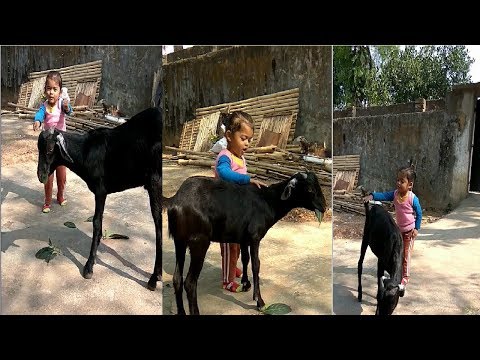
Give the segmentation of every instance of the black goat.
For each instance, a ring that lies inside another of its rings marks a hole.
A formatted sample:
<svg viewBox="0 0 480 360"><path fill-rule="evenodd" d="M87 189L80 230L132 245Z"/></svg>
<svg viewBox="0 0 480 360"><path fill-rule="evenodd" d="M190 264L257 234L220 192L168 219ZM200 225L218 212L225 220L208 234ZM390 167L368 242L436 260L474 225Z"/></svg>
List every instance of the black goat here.
<svg viewBox="0 0 480 360"><path fill-rule="evenodd" d="M368 246L378 258L377 267L377 279L378 283L376 315L391 315L396 307L400 294L399 286L402 278L403 246L403 237L398 227L390 214L380 205L373 205L370 209L368 202L365 202L366 218L361 248L360 258L358 262L358 301L362 301L362 289L361 280L363 259ZM390 278L384 278L384 271L388 272Z"/></svg>
<svg viewBox="0 0 480 360"><path fill-rule="evenodd" d="M182 297L183 289L183 271L187 246L189 248L191 260L189 270L185 282L190 314L199 314L197 299L197 281L203 265L206 253L211 241L223 243L240 243L243 272L241 281L245 291L251 287L247 274L247 267L251 254L254 289L253 296L258 308L262 308L265 304L260 294L259 279L260 262L259 257L259 248L260 242L270 228L293 208L300 207L315 211L320 222L326 209L326 201L315 174L310 173L298 173L287 180L261 189L250 185L239 185L214 178L197 176L189 178L183 183L177 192L168 202L167 206L169 231L175 243L176 266L173 279L178 313L185 314Z"/></svg>
<svg viewBox="0 0 480 360"><path fill-rule="evenodd" d="M162 119L160 111L156 108L151 108L143 111L134 116L127 122L112 129L100 128L91 130L85 134L66 133L53 129L42 131L38 139L38 149L39 153L37 175L40 182L45 183L58 165L65 165L85 181L88 187L95 194L95 212L93 220L93 236L90 254L83 270L83 275L87 280L92 277L96 254L102 233L102 222L105 203L107 194L123 191L127 189L142 186L148 191L151 209L156 229L156 258L153 273L148 282L148 288L154 291L158 280L161 280L161 195L162 191L161 162Z"/></svg>

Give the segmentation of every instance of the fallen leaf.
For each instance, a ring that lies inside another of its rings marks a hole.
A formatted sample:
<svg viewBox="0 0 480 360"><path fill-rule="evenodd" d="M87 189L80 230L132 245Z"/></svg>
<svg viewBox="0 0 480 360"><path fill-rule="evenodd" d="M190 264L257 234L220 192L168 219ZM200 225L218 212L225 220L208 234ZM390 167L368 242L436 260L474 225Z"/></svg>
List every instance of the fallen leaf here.
<svg viewBox="0 0 480 360"><path fill-rule="evenodd" d="M71 228L76 228L76 225L72 222L67 221L67 222L64 223L65 226Z"/></svg>
<svg viewBox="0 0 480 360"><path fill-rule="evenodd" d="M263 314L268 315L283 315L287 314L291 312L291 307L285 304L281 303L276 303L270 305L261 311Z"/></svg>
<svg viewBox="0 0 480 360"><path fill-rule="evenodd" d="M113 239L129 239L129 237L125 235L119 234L113 233L115 234L110 234L108 237L108 238Z"/></svg>

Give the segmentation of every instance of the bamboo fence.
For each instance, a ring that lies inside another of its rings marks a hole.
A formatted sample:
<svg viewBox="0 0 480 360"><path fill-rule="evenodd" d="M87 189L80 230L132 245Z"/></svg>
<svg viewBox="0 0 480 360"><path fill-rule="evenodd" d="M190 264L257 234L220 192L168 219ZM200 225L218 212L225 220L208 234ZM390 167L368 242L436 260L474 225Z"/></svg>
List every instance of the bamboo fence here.
<svg viewBox="0 0 480 360"><path fill-rule="evenodd" d="M118 126L118 122L102 118L103 114L99 111L91 109L85 106L80 106L78 107L73 107L74 112L73 116L66 115L65 119L66 125L66 129L69 131L74 131L82 133L91 129L102 127L112 128ZM18 117L22 119L30 119L33 121L35 114L38 109L23 106L13 103L7 103L11 106L16 108L14 113L18 114Z"/></svg>
<svg viewBox="0 0 480 360"><path fill-rule="evenodd" d="M196 140L193 150L198 151L207 151L211 148L210 139L212 135L216 135L217 126L219 121L220 112L215 112L204 116L200 119L198 134Z"/></svg>
<svg viewBox="0 0 480 360"><path fill-rule="evenodd" d="M180 139L179 148L192 150L195 145L200 125L201 118L207 115L217 112L232 112L238 110L244 111L253 117L254 125L254 136L252 140L252 144L257 144L260 137L260 131L263 121L274 116L284 115L293 116L288 133L287 142L293 141L299 107L298 101L300 89L296 88L267 95L255 97L235 102L225 103L207 107L195 109L195 119L184 123Z"/></svg>
<svg viewBox="0 0 480 360"><path fill-rule="evenodd" d="M334 210L341 211L345 211L365 215L365 211L361 194L356 190L358 185L358 179L360 168L360 155L345 155L343 156L333 156L333 175L334 179L333 186L333 198Z"/></svg>
<svg viewBox="0 0 480 360"><path fill-rule="evenodd" d="M102 60L76 65L56 69L52 69L36 72L29 73L29 81L21 85L19 97L17 104L23 106L29 107L33 89L33 84L37 81L43 82L35 79L45 79L45 77L49 71L56 70L60 72L62 76L62 86L68 88L72 104L75 104L75 100L78 94L85 90L80 84L85 83L92 83L91 88L94 88L95 94L84 94L88 96L94 95L88 105L93 106L99 96L100 84L102 73Z"/></svg>

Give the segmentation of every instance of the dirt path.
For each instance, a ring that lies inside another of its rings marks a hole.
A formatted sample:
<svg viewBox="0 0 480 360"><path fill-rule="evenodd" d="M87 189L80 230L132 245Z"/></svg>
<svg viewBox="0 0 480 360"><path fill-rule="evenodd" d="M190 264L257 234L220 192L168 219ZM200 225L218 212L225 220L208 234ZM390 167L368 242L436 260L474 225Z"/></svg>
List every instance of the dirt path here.
<svg viewBox="0 0 480 360"><path fill-rule="evenodd" d="M454 211L437 221L423 225L414 245L411 268L411 278L405 297L401 298L394 314L414 314L429 315L454 314L458 315L473 314L480 314L480 194L471 193ZM366 254L362 279L363 293L363 303L357 302L357 265L361 243L361 235L353 238L335 238L333 247L334 261L333 291L334 297L334 314L374 314L376 305L376 258L369 248Z"/></svg>
<svg viewBox="0 0 480 360"><path fill-rule="evenodd" d="M331 221L323 222L320 228L315 220L295 223L283 220L271 228L261 243L260 252L261 268L260 275L262 296L267 304L278 303L288 304L292 309L292 314L332 314L331 260L332 232ZM247 314L254 315L259 314L252 298L252 292L233 294L221 288L221 261L220 248L217 243L211 243L198 283L198 301L201 314ZM177 314L172 281L175 263L173 240L168 237L166 212L163 212L163 240L164 290L163 294L164 314ZM211 171L193 167L181 167L173 165L163 165L163 191L165 196L171 197L188 176L199 175L213 176ZM187 255L184 276L186 276L189 264L189 255ZM184 291L184 302L188 313L188 304ZM251 281L251 268L249 268L249 277Z"/></svg>
<svg viewBox="0 0 480 360"><path fill-rule="evenodd" d="M54 203L50 214L42 214L41 209L43 201L43 185L37 180L36 172L36 140L38 133L34 136L29 122L8 117L2 117L1 246L2 294L2 314L162 314L161 283L154 293L146 289L146 284L153 269L155 253L154 227L147 192L142 188L131 189L121 193L112 194L107 197L103 226L109 233L118 233L130 236L128 240L102 240L98 250L98 255L92 280L86 280L80 275L91 249L92 223L84 221L94 213L94 198L84 182L71 171L67 171L67 192L68 204L65 208ZM49 263L34 257L36 252L47 245L49 239L64 252ZM67 221L75 222L77 229L71 229L62 225ZM23 153L23 157L15 157L19 153Z"/></svg>

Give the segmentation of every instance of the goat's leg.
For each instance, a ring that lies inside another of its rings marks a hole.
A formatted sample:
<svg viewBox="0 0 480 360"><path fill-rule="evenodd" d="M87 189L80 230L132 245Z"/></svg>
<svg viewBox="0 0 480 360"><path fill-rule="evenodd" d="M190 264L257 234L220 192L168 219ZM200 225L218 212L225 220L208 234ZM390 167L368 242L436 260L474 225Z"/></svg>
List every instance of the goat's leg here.
<svg viewBox="0 0 480 360"><path fill-rule="evenodd" d="M362 288L361 279L363 268L363 263L365 255L368 245L368 240L366 236L364 234L361 246L361 251L357 269L358 275L358 301L361 302L362 300Z"/></svg>
<svg viewBox="0 0 480 360"><path fill-rule="evenodd" d="M173 279L173 284L175 292L176 301L177 309L177 314L182 315L186 314L184 307L183 300L183 274L184 266L186 251L186 246L184 242L174 238L175 246L176 264Z"/></svg>
<svg viewBox="0 0 480 360"><path fill-rule="evenodd" d="M253 275L253 279L254 287L253 298L257 303L257 309L261 309L266 305L261 296L259 281L260 262L259 257L259 241L253 240L252 241L250 246L251 252L252 269Z"/></svg>
<svg viewBox="0 0 480 360"><path fill-rule="evenodd" d="M157 281L161 281L162 273L162 221L161 204L160 204L162 192L161 177L159 174L154 174L151 178L151 184L149 190L150 205L152 214L154 220L156 237L156 253L154 269L152 274L148 282L147 287L150 290L155 290L157 283Z"/></svg>
<svg viewBox="0 0 480 360"><path fill-rule="evenodd" d="M199 310L197 300L197 285L198 279L204 263L205 256L209 246L210 242L207 237L200 237L202 238L195 239L193 244L190 247L190 257L191 257L189 270L185 280L185 289L187 294L187 298L189 303L189 309L190 315L199 315Z"/></svg>
<svg viewBox="0 0 480 360"><path fill-rule="evenodd" d="M248 276L247 272L248 270L248 266L250 258L248 246L245 242L240 244L241 250L241 257L242 265L243 269L241 282L243 291L247 291L251 288L251 284L249 280L248 281Z"/></svg>
<svg viewBox="0 0 480 360"><path fill-rule="evenodd" d="M384 285L382 277L384 276L384 267L382 262L381 259L378 259L377 264L377 300L379 300L383 297L384 289Z"/></svg>
<svg viewBox="0 0 480 360"><path fill-rule="evenodd" d="M379 315L380 308L379 307L379 303L383 297L384 295L384 286L382 277L384 276L384 267L382 261L378 258L377 265L377 297L376 295L377 301L377 305L375 315Z"/></svg>
<svg viewBox="0 0 480 360"><path fill-rule="evenodd" d="M93 220L93 235L91 248L89 257L84 267L83 271L83 275L85 279L91 279L93 274L93 266L95 262L96 255L98 246L102 235L102 225L105 203L107 195L105 194L95 194L95 212Z"/></svg>

